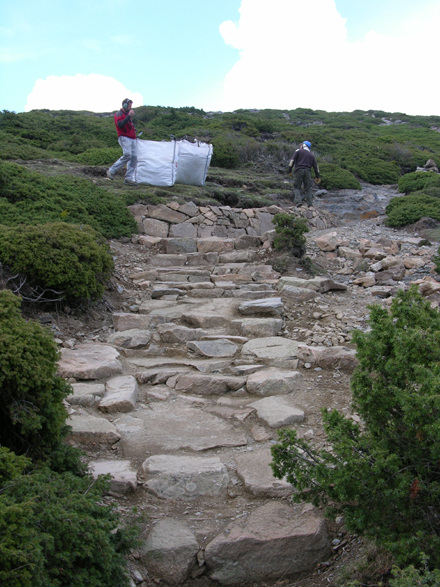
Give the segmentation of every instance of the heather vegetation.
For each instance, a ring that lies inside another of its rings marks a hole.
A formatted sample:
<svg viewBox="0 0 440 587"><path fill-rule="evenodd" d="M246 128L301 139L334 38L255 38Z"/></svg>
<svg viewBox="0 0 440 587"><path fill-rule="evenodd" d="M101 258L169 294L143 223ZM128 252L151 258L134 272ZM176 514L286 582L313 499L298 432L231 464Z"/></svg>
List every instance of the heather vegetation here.
<svg viewBox="0 0 440 587"><path fill-rule="evenodd" d="M389 310L378 305L370 306L369 331L356 331L353 339L356 344L359 364L352 377L353 411L359 415L358 423L337 410L323 411L323 419L330 447L318 450L309 442L298 437L296 432L288 429L280 431L278 444L272 448L274 474L280 478L286 477L298 491L291 497L297 502L305 501L326 506L328 516L343 515L347 527L353 532L364 535L390 551L399 565L427 566L424 578L412 567L398 573L392 584L396 586L415 584L438 584L438 571L432 576L428 571L440 565L439 482L440 444L438 420L440 405L439 401L440 313L413 288L406 292L399 292ZM410 583L417 576L421 583Z"/></svg>
<svg viewBox="0 0 440 587"><path fill-rule="evenodd" d="M80 452L65 442L69 429L66 423L67 414L63 401L71 391L70 386L56 374L58 351L52 336L35 322L24 320L21 316L18 297L4 289L0 294L0 445L0 584L12 587L61 587L65 585L81 587L86 584L92 587L124 587L129 585L124 556L134 545L135 529L123 527L115 508L103 504L102 498L109 486L106 477L95 481L85 471Z"/></svg>
<svg viewBox="0 0 440 587"><path fill-rule="evenodd" d="M215 144L213 165L228 168L255 164L263 157L282 165L287 165L289 157L300 142L306 138L311 141L319 163L331 164L332 179L327 180L329 188L358 187L355 178L375 184L397 183L403 174L415 171L417 166L422 166L428 158L440 159L440 134L430 128L440 126L440 116L425 117L375 111L356 111L349 113L331 113L301 108L289 111L271 110L252 111L242 110L230 113L207 113L200 109L142 106L135 109L135 122L138 132L142 131L145 139L166 140L188 136ZM118 149L112 115L96 115L86 112L58 111L35 111L17 114L5 111L0 116L0 159L14 159L57 158L89 165L109 165Z"/></svg>

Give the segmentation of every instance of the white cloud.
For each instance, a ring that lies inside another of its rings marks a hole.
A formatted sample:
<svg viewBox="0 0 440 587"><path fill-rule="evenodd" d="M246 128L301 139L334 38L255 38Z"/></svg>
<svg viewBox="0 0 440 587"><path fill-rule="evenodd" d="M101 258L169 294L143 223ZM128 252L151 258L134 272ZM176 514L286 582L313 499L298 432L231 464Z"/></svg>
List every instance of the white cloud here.
<svg viewBox="0 0 440 587"><path fill-rule="evenodd" d="M440 114L440 104L438 100L438 80L435 68L440 8L434 5L424 14L411 21L411 26L402 26L400 36L384 36L371 31L362 42L351 43L347 41L346 22L338 12L334 0L242 0L238 25L229 20L220 25L220 32L225 42L240 51L238 60L225 77L223 102L218 105L223 111L241 108L265 108L292 109L303 107L333 111L351 111L357 109L375 109L412 114Z"/></svg>
<svg viewBox="0 0 440 587"><path fill-rule="evenodd" d="M110 112L119 108L123 99L128 97L132 99L135 107L143 104L143 98L141 94L129 90L120 82L114 78L97 74L84 75L78 74L74 76L50 76L44 80L39 78L27 98L25 109L26 113L32 109L69 110L84 110L96 112Z"/></svg>

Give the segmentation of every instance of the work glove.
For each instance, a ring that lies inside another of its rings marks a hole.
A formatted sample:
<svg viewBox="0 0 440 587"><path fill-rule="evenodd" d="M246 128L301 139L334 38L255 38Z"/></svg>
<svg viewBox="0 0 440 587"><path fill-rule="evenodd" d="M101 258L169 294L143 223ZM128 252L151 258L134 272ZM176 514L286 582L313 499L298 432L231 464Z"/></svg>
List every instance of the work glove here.
<svg viewBox="0 0 440 587"><path fill-rule="evenodd" d="M292 167L289 166L288 171L290 176L291 174L292 176Z"/></svg>
<svg viewBox="0 0 440 587"><path fill-rule="evenodd" d="M316 185L320 185L321 183L321 179L322 178L318 177L314 179L314 181Z"/></svg>

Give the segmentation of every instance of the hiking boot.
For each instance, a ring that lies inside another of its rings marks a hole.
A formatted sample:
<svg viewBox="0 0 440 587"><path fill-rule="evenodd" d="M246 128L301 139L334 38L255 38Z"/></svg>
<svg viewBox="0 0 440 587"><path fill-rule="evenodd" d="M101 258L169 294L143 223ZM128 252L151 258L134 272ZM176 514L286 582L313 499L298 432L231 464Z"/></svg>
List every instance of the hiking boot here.
<svg viewBox="0 0 440 587"><path fill-rule="evenodd" d="M137 186L137 183L134 181L127 179L125 179L124 182L124 184L133 186Z"/></svg>
<svg viewBox="0 0 440 587"><path fill-rule="evenodd" d="M114 180L115 176L115 175L111 173L110 169L108 169L106 173L108 179L113 180Z"/></svg>

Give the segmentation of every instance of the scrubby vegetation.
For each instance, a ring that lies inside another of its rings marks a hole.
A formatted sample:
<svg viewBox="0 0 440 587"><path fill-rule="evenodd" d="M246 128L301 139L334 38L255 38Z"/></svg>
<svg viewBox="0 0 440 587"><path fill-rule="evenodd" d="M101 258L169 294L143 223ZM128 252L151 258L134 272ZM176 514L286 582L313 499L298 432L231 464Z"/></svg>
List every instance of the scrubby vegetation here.
<svg viewBox="0 0 440 587"><path fill-rule="evenodd" d="M361 180L376 184L396 184L405 173L413 172L430 158L440 160L440 134L430 127L440 127L440 117L409 116L402 114L377 111L356 111L349 113L331 113L301 108L285 111L267 109L259 111L242 110L226 113L207 113L200 109L142 106L135 109L135 123L138 131L142 131L145 139L160 140L189 136L213 143L215 148L212 164L226 169L258 163L264 160L273 162L282 173L287 170L288 161L298 144L306 138L312 142L312 149L321 165L330 164L328 180L323 172L324 187L335 189L359 187L357 181ZM91 165L109 165L119 153L112 115L96 115L86 112L57 111L37 111L17 114L5 111L0 116L0 159L35 159L56 158Z"/></svg>
<svg viewBox="0 0 440 587"><path fill-rule="evenodd" d="M87 224L107 238L132 235L136 228L135 221L126 208L125 202L88 180L71 176L46 177L39 173L29 171L20 165L8 162L0 162L0 223L9 226L24 224L34 225L61 221L74 224Z"/></svg>
<svg viewBox="0 0 440 587"><path fill-rule="evenodd" d="M440 221L440 198L420 193L394 198L391 200L386 209L387 217L387 225L393 227L398 227L407 225L418 221L423 217L429 217Z"/></svg>
<svg viewBox="0 0 440 587"><path fill-rule="evenodd" d="M88 225L72 225L59 222L37 225L19 225L14 227L0 226L0 262L5 265L12 271L20 274L21 288L25 277L26 286L31 288L33 292L29 299L60 300L76 301L101 298L104 290L104 284L111 274L113 267L113 260L109 252L107 242Z"/></svg>
<svg viewBox="0 0 440 587"><path fill-rule="evenodd" d="M436 187L440 187L440 174L430 171L432 172L421 172L409 173L400 178L398 185L399 185L399 191L406 194L413 192L425 190L427 188Z"/></svg>
<svg viewBox="0 0 440 587"><path fill-rule="evenodd" d="M125 587L129 585L123 555L134 546L135 529L122 528L115 509L102 503L102 495L108 488L108 481L104 477L95 481L84 472L79 452L65 442L68 431L63 400L71 391L70 386L56 374L57 348L50 334L34 321L27 322L21 317L18 298L4 289L0 294L0 449L0 583L9 587L82 587L86 584L95 587Z"/></svg>
<svg viewBox="0 0 440 587"><path fill-rule="evenodd" d="M379 306L370 306L370 332L355 331L353 339L356 345L359 364L352 377L353 409L360 417L359 424L336 410L324 411L323 418L330 449L317 449L291 430L281 430L278 442L272 449L274 475L279 478L286 477L298 491L291 499L327 506L327 516L343 513L347 529L365 535L391 551L400 565L411 564L419 566L422 555L431 569L440 566L440 430L438 425L440 410L440 367L440 313L413 288L407 292L397 294L389 311ZM402 574L394 585L406 585Z"/></svg>
<svg viewBox="0 0 440 587"><path fill-rule="evenodd" d="M273 220L276 234L273 245L276 250L283 250L288 252L292 255L299 258L303 257L306 251L306 237L303 235L310 230L307 225L307 220L303 218L295 217L287 213L279 213L274 215Z"/></svg>

